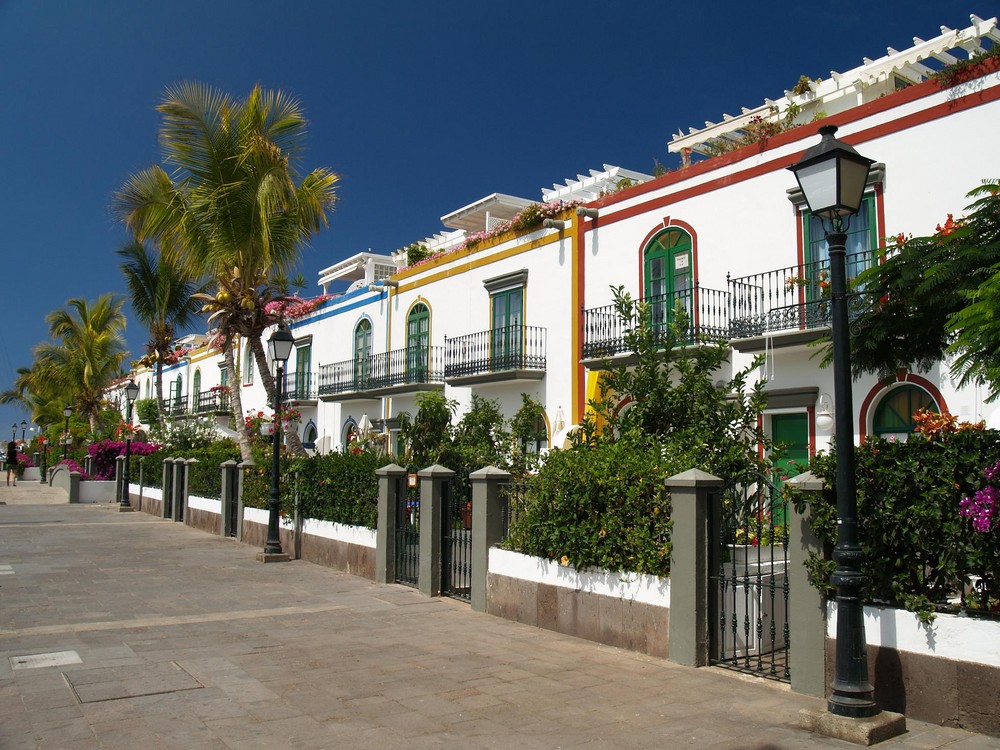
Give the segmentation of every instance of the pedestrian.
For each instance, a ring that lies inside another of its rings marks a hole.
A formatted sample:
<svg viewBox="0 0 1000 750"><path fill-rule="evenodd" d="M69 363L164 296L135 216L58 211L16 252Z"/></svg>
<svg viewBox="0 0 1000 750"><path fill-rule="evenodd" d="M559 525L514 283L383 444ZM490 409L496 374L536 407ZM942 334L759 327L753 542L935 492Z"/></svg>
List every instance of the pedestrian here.
<svg viewBox="0 0 1000 750"><path fill-rule="evenodd" d="M16 443L13 440L8 443L6 455L7 475L6 474L7 486L11 486L12 471L13 473L13 486L16 486L17 451Z"/></svg>

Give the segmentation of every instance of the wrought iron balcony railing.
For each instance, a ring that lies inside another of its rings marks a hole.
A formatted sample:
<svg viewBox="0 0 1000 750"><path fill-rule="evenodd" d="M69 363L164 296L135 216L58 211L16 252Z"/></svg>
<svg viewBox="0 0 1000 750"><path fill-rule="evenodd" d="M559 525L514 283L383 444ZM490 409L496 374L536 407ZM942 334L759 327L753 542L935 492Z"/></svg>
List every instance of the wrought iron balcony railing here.
<svg viewBox="0 0 1000 750"><path fill-rule="evenodd" d="M302 401L313 400L317 398L317 392L316 385L317 379L315 373L307 372L294 372L284 374L282 383L283 400L288 401Z"/></svg>
<svg viewBox="0 0 1000 750"><path fill-rule="evenodd" d="M443 346L400 349L322 366L319 369L318 395L325 396L352 393L362 393L410 385L437 384L444 382L444 357Z"/></svg>
<svg viewBox="0 0 1000 750"><path fill-rule="evenodd" d="M227 412L230 410L230 394L226 391L212 390L197 392L195 400L195 414L201 414Z"/></svg>
<svg viewBox="0 0 1000 750"><path fill-rule="evenodd" d="M532 326L515 325L502 327L458 337L446 339L446 350L445 379L474 375L522 370L544 371L546 367L546 329Z"/></svg>
<svg viewBox="0 0 1000 750"><path fill-rule="evenodd" d="M830 326L830 295L829 260L822 260L728 280L730 295L730 334L733 339L756 337L767 333L792 330L806 330ZM849 282L872 264L871 254L866 252L847 255L846 269Z"/></svg>
<svg viewBox="0 0 1000 750"><path fill-rule="evenodd" d="M685 323L682 338L687 343L711 340L727 339L729 335L728 313L729 301L727 292L696 286L691 289L644 299L650 324L656 332L662 333L665 342L668 333L673 330L678 310L683 310ZM609 357L628 351L625 336L626 324L619 316L613 304L584 311L584 328L583 359Z"/></svg>
<svg viewBox="0 0 1000 750"><path fill-rule="evenodd" d="M188 409L188 398L185 396L172 396L161 401L162 411L166 416L179 416L185 414Z"/></svg>

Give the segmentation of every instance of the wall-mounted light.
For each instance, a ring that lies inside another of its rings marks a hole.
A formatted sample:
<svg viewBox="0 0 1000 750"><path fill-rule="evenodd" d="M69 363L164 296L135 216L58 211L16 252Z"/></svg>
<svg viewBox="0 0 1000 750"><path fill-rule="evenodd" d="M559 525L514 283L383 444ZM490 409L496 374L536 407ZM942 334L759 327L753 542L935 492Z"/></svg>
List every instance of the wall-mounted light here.
<svg viewBox="0 0 1000 750"><path fill-rule="evenodd" d="M594 208L589 208L581 206L576 208L576 212L577 216L586 217L592 219L597 219L599 215L598 209Z"/></svg>
<svg viewBox="0 0 1000 750"><path fill-rule="evenodd" d="M826 393L821 393L817 401L816 408L816 427L824 432L828 431L832 428L834 420L832 410L831 397Z"/></svg>
<svg viewBox="0 0 1000 750"><path fill-rule="evenodd" d="M565 221L552 219L544 219L543 222L543 227L546 228L561 230L565 229L566 223Z"/></svg>
<svg viewBox="0 0 1000 750"><path fill-rule="evenodd" d="M376 281L368 286L368 290L373 292L377 291L382 292L387 288L399 288L399 281L385 279L385 280Z"/></svg>

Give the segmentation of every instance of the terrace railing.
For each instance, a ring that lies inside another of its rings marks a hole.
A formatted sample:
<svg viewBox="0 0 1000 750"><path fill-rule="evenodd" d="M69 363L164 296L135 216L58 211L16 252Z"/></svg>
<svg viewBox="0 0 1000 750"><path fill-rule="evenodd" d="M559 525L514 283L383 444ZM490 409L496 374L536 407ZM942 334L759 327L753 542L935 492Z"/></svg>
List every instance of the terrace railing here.
<svg viewBox="0 0 1000 750"><path fill-rule="evenodd" d="M217 391L210 390L206 391L202 391L196 394L194 407L197 414L203 414L219 412L228 412L230 409L230 393L223 391Z"/></svg>
<svg viewBox="0 0 1000 750"><path fill-rule="evenodd" d="M730 302L730 333L732 338L748 338L778 331L815 329L830 326L830 293L829 260L822 260L741 277L728 279ZM849 282L872 264L870 252L847 255L846 270Z"/></svg>
<svg viewBox="0 0 1000 750"><path fill-rule="evenodd" d="M283 379L283 391L286 401L303 401L316 399L317 395L317 391L316 387L317 379L315 373L307 372L294 372L285 375Z"/></svg>
<svg viewBox="0 0 1000 750"><path fill-rule="evenodd" d="M545 371L546 365L546 329L532 326L514 325L487 330L446 340L446 351L445 378L451 378L482 374L521 370Z"/></svg>
<svg viewBox="0 0 1000 750"><path fill-rule="evenodd" d="M678 309L683 309L687 321L682 337L686 343L729 338L729 293L699 286L689 289L636 301L635 306L642 302L647 305L649 324L666 339L672 328ZM614 356L629 350L625 340L626 324L619 316L614 304L584 311L584 330L583 359L589 359Z"/></svg>
<svg viewBox="0 0 1000 750"><path fill-rule="evenodd" d="M184 415L188 409L188 398L185 396L172 396L161 401L163 414L171 417Z"/></svg>
<svg viewBox="0 0 1000 750"><path fill-rule="evenodd" d="M390 388L444 382L444 352L442 346L406 348L321 366L318 373L318 395L323 396L369 392Z"/></svg>

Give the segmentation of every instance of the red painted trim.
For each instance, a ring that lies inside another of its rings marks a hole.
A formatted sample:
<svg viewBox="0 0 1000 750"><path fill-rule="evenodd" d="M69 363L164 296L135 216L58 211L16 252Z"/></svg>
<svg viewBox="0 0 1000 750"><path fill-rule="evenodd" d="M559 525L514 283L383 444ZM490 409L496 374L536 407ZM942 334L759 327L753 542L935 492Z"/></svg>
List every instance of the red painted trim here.
<svg viewBox="0 0 1000 750"><path fill-rule="evenodd" d="M808 427L808 455L811 460L816 454L816 407L814 405L806 407Z"/></svg>
<svg viewBox="0 0 1000 750"><path fill-rule="evenodd" d="M886 229L885 220L884 187L882 183L876 183L874 186L875 198L877 230L876 232L878 247L883 249L886 245L885 240Z"/></svg>
<svg viewBox="0 0 1000 750"><path fill-rule="evenodd" d="M864 442L868 435L867 426L868 418L877 397L890 390L899 383L906 383L918 386L927 392L935 402L940 412L944 413L949 411L947 404L942 394L935 384L923 377L915 374L902 372L897 374L896 380L889 384L879 383L872 387L863 401L858 416L858 430L860 438L860 442Z"/></svg>
<svg viewBox="0 0 1000 750"><path fill-rule="evenodd" d="M786 144L814 139L816 129L800 127L769 139L699 163L587 204L589 206L606 209L623 200L634 198L718 169ZM1000 99L1000 86L994 86L985 91L976 92L852 134L842 136L841 140L855 146L897 132ZM807 146L803 150L789 155L786 161L776 159L752 166L739 173L722 177L610 214L602 214L602 225L616 223L677 202L785 168L799 159ZM908 88L811 124L818 126L834 121L842 126L938 92L938 86L933 80Z"/></svg>
<svg viewBox="0 0 1000 750"><path fill-rule="evenodd" d="M571 320L575 315L577 332L577 343L575 355L575 374L577 390L576 395L576 402L572 407L571 424L578 424L582 422L586 406L586 367L581 363L584 338L584 310L586 309L585 298L586 234L582 217L577 217L576 226L577 275L575 282L577 289L576 309L572 311Z"/></svg>

